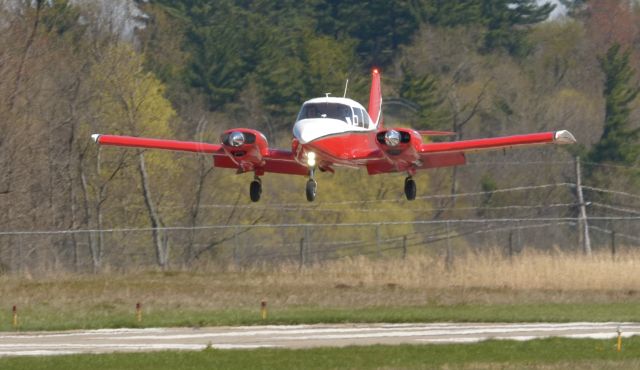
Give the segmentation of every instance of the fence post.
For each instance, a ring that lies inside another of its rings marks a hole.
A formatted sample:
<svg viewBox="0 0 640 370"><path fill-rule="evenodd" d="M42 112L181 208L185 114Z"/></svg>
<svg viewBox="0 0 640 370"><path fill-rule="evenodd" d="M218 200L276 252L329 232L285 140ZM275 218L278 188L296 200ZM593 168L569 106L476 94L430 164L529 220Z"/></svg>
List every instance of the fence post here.
<svg viewBox="0 0 640 370"><path fill-rule="evenodd" d="M233 260L235 265L237 266L238 264L238 254L239 237L238 228L237 225L234 229L234 239L233 256Z"/></svg>
<svg viewBox="0 0 640 370"><path fill-rule="evenodd" d="M23 262L24 264L23 251L23 238L22 234L18 234L17 236L18 246L18 272L20 275L23 271L24 269Z"/></svg>
<svg viewBox="0 0 640 370"><path fill-rule="evenodd" d="M449 222L448 220L446 223L446 233L447 247L445 259L445 266L447 270L448 271L452 269L453 265L453 260L454 258L450 240L451 240Z"/></svg>
<svg viewBox="0 0 640 370"><path fill-rule="evenodd" d="M304 242L305 240L304 255L305 253L304 260L305 264L308 264L311 256L310 257L311 249L311 243L309 227L310 226L306 225L304 231Z"/></svg>
<svg viewBox="0 0 640 370"><path fill-rule="evenodd" d="M305 262L304 259L304 245L305 239L304 237L300 239L299 252L299 269L303 269L301 268L303 267Z"/></svg>
<svg viewBox="0 0 640 370"><path fill-rule="evenodd" d="M513 256L513 230L510 230L508 240L508 254L509 260L511 260Z"/></svg>
<svg viewBox="0 0 640 370"><path fill-rule="evenodd" d="M576 155L575 159L576 181L576 191L578 198L579 205L580 209L579 222L581 234L581 238L583 243L583 250L586 255L591 255L591 244L590 240L588 222L586 210L586 204L585 204L582 190L581 177L581 170L580 157Z"/></svg>
<svg viewBox="0 0 640 370"><path fill-rule="evenodd" d="M610 241L611 245L611 248L612 260L615 261L616 253L616 243L615 234L616 234L615 230L612 229L610 236L611 237Z"/></svg>
<svg viewBox="0 0 640 370"><path fill-rule="evenodd" d="M522 240L522 231L521 222L519 221L518 220L516 224L517 228L517 236L516 245L519 252L521 252L523 249L524 248Z"/></svg>
<svg viewBox="0 0 640 370"><path fill-rule="evenodd" d="M381 255L381 250L380 239L381 241L380 234L380 230L381 224L377 224L375 227L376 246L376 254L379 259Z"/></svg>
<svg viewBox="0 0 640 370"><path fill-rule="evenodd" d="M407 236L405 235L403 236L402 247L402 259L405 260L407 255Z"/></svg>

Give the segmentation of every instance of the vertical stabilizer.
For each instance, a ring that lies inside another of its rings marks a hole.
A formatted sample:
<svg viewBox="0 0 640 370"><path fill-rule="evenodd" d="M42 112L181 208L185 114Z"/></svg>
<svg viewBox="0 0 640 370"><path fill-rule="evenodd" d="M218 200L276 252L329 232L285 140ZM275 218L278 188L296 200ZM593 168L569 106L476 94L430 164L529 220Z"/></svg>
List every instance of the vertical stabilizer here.
<svg viewBox="0 0 640 370"><path fill-rule="evenodd" d="M383 123L382 110L382 98L380 76L379 70L375 67L372 71L372 83L370 93L370 97L368 111L369 115L374 122L378 125L378 129L382 128Z"/></svg>

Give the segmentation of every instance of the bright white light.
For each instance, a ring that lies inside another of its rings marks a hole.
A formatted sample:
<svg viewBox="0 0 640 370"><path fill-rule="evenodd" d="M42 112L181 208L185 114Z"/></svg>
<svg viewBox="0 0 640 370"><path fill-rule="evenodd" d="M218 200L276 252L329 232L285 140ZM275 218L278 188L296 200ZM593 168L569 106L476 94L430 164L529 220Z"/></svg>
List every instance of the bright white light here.
<svg viewBox="0 0 640 370"><path fill-rule="evenodd" d="M310 167L311 167L315 166L316 162L316 154L313 152L308 152L307 155L307 162Z"/></svg>

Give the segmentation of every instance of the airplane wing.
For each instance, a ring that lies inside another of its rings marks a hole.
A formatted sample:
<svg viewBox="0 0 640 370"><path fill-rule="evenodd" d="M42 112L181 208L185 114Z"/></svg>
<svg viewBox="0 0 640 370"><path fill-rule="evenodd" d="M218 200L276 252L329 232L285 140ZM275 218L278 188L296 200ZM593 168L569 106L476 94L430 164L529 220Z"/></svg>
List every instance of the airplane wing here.
<svg viewBox="0 0 640 370"><path fill-rule="evenodd" d="M398 141L394 146L389 146L385 138L391 130L378 133L377 139L379 146L385 157L380 159L376 158L368 161L367 166L369 174L375 174L407 171L411 173L415 170L463 165L466 163L466 153L481 151L505 149L514 147L535 146L550 144L568 144L575 143L575 139L571 133L565 130L490 138L476 139L447 142L427 143L422 142L422 132L403 129L394 130Z"/></svg>
<svg viewBox="0 0 640 370"><path fill-rule="evenodd" d="M309 171L307 167L302 165L296 161L293 152L286 150L269 148L264 136L257 131L246 129L238 129L225 132L222 136L223 144L212 144L200 142L170 140L116 135L108 135L94 134L91 138L100 145L156 149L191 152L213 155L215 167L236 169L238 173L253 172L260 176L266 172L301 175L308 175ZM230 139L230 135L241 135L241 142Z"/></svg>
<svg viewBox="0 0 640 370"><path fill-rule="evenodd" d="M450 142L428 143L421 145L420 154L429 154L459 152L465 153L469 152L501 149L524 146L534 146L546 144L569 144L577 142L569 131L561 130L561 131L537 133L520 135L456 141Z"/></svg>
<svg viewBox="0 0 640 370"><path fill-rule="evenodd" d="M131 147L142 148L160 149L178 151L183 151L210 154L218 153L223 154L221 145L217 145L199 142L180 141L126 136L93 134L91 137L97 144L111 146Z"/></svg>
<svg viewBox="0 0 640 370"><path fill-rule="evenodd" d="M489 138L465 140L449 142L427 143L423 143L420 147L419 153L423 163L421 168L430 168L452 166L466 164L465 154L471 152L505 149L515 147L536 146L548 144L571 144L577 142L572 134L566 130L557 131Z"/></svg>

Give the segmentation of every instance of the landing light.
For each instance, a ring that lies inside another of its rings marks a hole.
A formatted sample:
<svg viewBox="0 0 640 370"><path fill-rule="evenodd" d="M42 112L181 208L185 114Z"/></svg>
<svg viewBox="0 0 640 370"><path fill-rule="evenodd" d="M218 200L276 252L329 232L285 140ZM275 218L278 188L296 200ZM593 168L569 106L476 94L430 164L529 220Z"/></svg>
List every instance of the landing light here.
<svg viewBox="0 0 640 370"><path fill-rule="evenodd" d="M314 167L316 163L316 154L313 152L308 152L307 155L307 163L309 167Z"/></svg>
<svg viewBox="0 0 640 370"><path fill-rule="evenodd" d="M229 141L230 145L234 147L238 147L244 144L245 140L243 133L239 132L232 132L229 137Z"/></svg>
<svg viewBox="0 0 640 370"><path fill-rule="evenodd" d="M391 147L395 147L399 144L401 140L401 136L399 132L395 130L390 130L385 133L384 140L387 145Z"/></svg>

